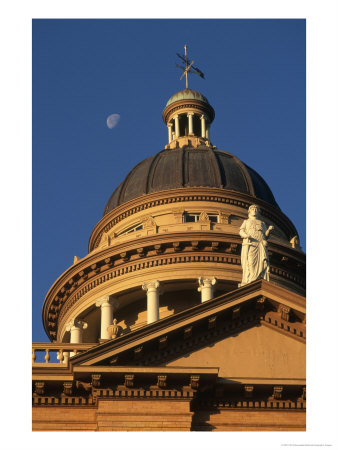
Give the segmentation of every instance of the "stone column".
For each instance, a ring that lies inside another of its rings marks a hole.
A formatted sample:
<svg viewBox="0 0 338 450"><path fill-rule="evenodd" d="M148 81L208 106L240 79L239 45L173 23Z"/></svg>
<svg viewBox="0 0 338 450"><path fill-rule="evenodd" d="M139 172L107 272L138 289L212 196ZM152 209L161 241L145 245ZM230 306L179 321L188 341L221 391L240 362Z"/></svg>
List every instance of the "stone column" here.
<svg viewBox="0 0 338 450"><path fill-rule="evenodd" d="M72 319L67 325L66 327L66 331L70 331L70 343L82 343L82 335L83 329L86 329L88 325L87 323L81 320L76 319ZM70 351L70 357L74 355L74 353Z"/></svg>
<svg viewBox="0 0 338 450"><path fill-rule="evenodd" d="M109 295L106 295L96 301L96 306L101 308L101 328L100 339L109 339L110 337L109 333L108 333L107 329L113 322L113 312L115 311L119 304L116 299Z"/></svg>
<svg viewBox="0 0 338 450"><path fill-rule="evenodd" d="M199 277L198 282L199 284L198 291L201 292L201 301L202 303L209 300L213 298L214 294L214 286L216 283L216 278L214 277Z"/></svg>
<svg viewBox="0 0 338 450"><path fill-rule="evenodd" d="M206 122L205 117L202 113L201 118L201 135L204 139L206 136Z"/></svg>
<svg viewBox="0 0 338 450"><path fill-rule="evenodd" d="M168 139L169 145L172 141L172 128L173 124L172 123L168 123Z"/></svg>
<svg viewBox="0 0 338 450"><path fill-rule="evenodd" d="M175 136L177 139L180 135L179 120L179 116L177 115L174 116L175 124Z"/></svg>
<svg viewBox="0 0 338 450"><path fill-rule="evenodd" d="M157 281L146 282L142 285L142 289L147 292L147 323L149 324L159 320L159 292L160 282L156 280Z"/></svg>
<svg viewBox="0 0 338 450"><path fill-rule="evenodd" d="M193 135L194 134L193 129L193 115L195 114L191 113L187 113L188 121L188 133L189 135Z"/></svg>

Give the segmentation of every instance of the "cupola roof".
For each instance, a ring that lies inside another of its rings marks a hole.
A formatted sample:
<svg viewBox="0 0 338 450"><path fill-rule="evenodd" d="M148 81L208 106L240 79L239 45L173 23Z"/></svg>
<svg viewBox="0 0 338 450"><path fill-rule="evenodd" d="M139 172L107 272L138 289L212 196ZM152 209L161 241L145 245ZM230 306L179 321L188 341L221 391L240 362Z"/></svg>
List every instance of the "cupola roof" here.
<svg viewBox="0 0 338 450"><path fill-rule="evenodd" d="M206 97L199 92L194 90L189 89L185 89L178 92L171 96L166 105L167 106L177 101L182 100L190 99L194 100L198 100L205 103L209 105L209 103Z"/></svg>

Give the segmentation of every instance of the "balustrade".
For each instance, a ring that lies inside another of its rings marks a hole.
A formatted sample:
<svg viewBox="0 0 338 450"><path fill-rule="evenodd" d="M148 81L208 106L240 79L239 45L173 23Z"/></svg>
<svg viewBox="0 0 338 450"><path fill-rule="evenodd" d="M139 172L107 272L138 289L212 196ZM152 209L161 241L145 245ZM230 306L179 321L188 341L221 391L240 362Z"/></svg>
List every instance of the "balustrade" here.
<svg viewBox="0 0 338 450"><path fill-rule="evenodd" d="M68 365L69 355L71 351L73 356L87 350L98 344L96 343L32 343L32 362L33 366L44 366L48 364L50 366L63 364L64 365Z"/></svg>

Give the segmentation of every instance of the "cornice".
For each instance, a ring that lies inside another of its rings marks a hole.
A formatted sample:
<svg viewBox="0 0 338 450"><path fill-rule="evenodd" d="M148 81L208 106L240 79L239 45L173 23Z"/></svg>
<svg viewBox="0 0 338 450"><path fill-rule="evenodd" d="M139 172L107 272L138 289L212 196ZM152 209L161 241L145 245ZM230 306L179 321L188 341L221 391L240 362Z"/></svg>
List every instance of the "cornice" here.
<svg viewBox="0 0 338 450"><path fill-rule="evenodd" d="M186 187L175 189L146 194L122 204L103 217L94 228L90 237L88 246L89 252L98 247L103 232L108 232L111 228L122 220L138 212L146 210L150 208L163 205L178 204L197 201L213 202L229 206L230 205L240 207L247 210L252 203L259 204L263 216L271 220L277 225L291 238L298 233L291 221L279 210L273 207L268 203L253 196L223 189L206 187L200 188Z"/></svg>
<svg viewBox="0 0 338 450"><path fill-rule="evenodd" d="M101 400L126 401L142 399L149 401L188 401L191 406L190 416L196 411L229 409L246 410L282 410L291 412L305 410L306 406L306 388L304 380L281 380L277 379L255 380L239 380L223 379L218 377L218 368L208 368L192 367L188 368L172 367L111 367L96 366L92 367L73 367L72 378L61 378L47 379L40 378L33 381L33 407L43 407L96 408Z"/></svg>
<svg viewBox="0 0 338 450"><path fill-rule="evenodd" d="M214 120L215 112L211 105L196 99L181 99L183 100L178 100L174 102L167 106L163 111L162 115L163 121L167 124L169 117L173 114L183 109L190 109L194 110L194 109L198 110L207 114L210 120L210 124Z"/></svg>
<svg viewBox="0 0 338 450"><path fill-rule="evenodd" d="M53 285L47 295L43 308L43 321L47 334L55 339L58 323L71 307L86 293L109 280L148 268L175 264L194 263L221 263L229 265L240 266L240 237L236 235L213 232L199 232L184 232L149 236L106 248L98 252L93 253L69 268ZM304 274L299 274L299 269L304 273L305 263L296 251L271 244L270 249L271 257L271 273L293 282L304 288L305 284ZM282 265L283 258L288 258L288 268Z"/></svg>

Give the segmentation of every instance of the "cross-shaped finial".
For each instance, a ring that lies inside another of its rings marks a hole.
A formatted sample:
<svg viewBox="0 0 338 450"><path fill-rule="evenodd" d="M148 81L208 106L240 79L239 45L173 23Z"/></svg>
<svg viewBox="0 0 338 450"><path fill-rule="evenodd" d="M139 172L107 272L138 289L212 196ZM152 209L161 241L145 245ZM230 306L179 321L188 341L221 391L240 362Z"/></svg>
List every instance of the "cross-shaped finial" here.
<svg viewBox="0 0 338 450"><path fill-rule="evenodd" d="M204 78L204 74L196 67L193 66L194 62L195 61L190 61L187 56L187 46L185 43L184 48L185 52L183 56L178 53L177 54L177 55L180 59L184 61L185 65L185 67L180 66L176 64L176 67L180 68L183 70L183 74L181 75L180 80L185 76L186 78L186 89L188 89L188 73L190 72L198 75L203 78Z"/></svg>

